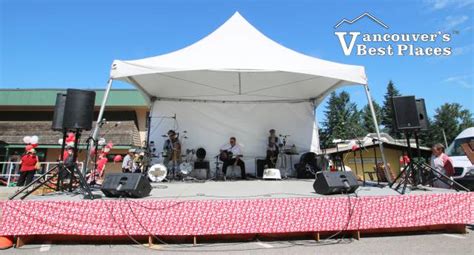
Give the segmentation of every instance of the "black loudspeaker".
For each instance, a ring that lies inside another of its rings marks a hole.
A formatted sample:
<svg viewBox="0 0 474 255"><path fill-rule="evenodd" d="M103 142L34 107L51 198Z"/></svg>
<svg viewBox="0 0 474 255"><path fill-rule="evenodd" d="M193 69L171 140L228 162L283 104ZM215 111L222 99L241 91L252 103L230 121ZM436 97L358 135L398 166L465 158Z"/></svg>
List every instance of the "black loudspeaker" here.
<svg viewBox="0 0 474 255"><path fill-rule="evenodd" d="M392 97L393 108L395 124L396 128L401 131L406 130L412 130L421 128L418 113L416 101L414 96L402 96L398 97Z"/></svg>
<svg viewBox="0 0 474 255"><path fill-rule="evenodd" d="M256 162L256 177L259 178L263 178L264 169L266 164L267 164L267 160L265 159L257 159Z"/></svg>
<svg viewBox="0 0 474 255"><path fill-rule="evenodd" d="M101 191L108 197L123 197L142 198L149 195L152 188L148 179L148 178L138 173L111 173L106 175L102 186Z"/></svg>
<svg viewBox="0 0 474 255"><path fill-rule="evenodd" d="M210 165L209 161L204 160L202 161L195 161L194 164L194 169L210 169Z"/></svg>
<svg viewBox="0 0 474 255"><path fill-rule="evenodd" d="M316 193L325 195L339 193L353 193L359 186L356 178L353 173L349 171L345 172L338 171L338 172L323 171L317 173L315 183L314 181L313 187Z"/></svg>
<svg viewBox="0 0 474 255"><path fill-rule="evenodd" d="M416 103L417 109L420 125L420 130L424 131L428 130L429 126L428 117L427 113L424 99L416 99Z"/></svg>
<svg viewBox="0 0 474 255"><path fill-rule="evenodd" d="M57 131L62 131L63 129L63 119L65 106L66 100L66 94L61 93L57 93L56 102L54 110L52 125L52 130Z"/></svg>
<svg viewBox="0 0 474 255"><path fill-rule="evenodd" d="M67 89L66 101L64 111L63 124L63 128L70 129L77 129L90 130L92 127L94 109L95 101L95 92L93 91L72 89Z"/></svg>

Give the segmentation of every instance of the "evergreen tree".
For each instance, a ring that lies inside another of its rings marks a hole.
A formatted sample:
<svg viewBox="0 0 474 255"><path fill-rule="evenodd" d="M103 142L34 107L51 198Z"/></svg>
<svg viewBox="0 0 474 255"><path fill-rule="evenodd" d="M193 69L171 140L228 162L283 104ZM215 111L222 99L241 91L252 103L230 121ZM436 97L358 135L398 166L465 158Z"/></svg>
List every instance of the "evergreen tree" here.
<svg viewBox="0 0 474 255"><path fill-rule="evenodd" d="M433 127L433 123L430 117L428 116L426 116L426 120L428 124L428 130L420 131L418 133L419 141L421 146L431 147L434 143L433 144L434 136Z"/></svg>
<svg viewBox="0 0 474 255"><path fill-rule="evenodd" d="M401 94L400 93L391 80L390 80L387 86L387 90L385 96L384 94L384 98L382 110L382 114L381 123L384 127L384 132L385 132L391 135L392 137L397 138L401 138L401 137L400 133L396 131L394 124L393 113L393 107L391 98L395 96L400 96Z"/></svg>
<svg viewBox="0 0 474 255"><path fill-rule="evenodd" d="M332 92L327 103L325 112L325 118L322 124L321 139L322 146L325 148L329 147L334 139L351 139L364 133L360 123L360 113L357 109L356 104L350 101L350 95L344 91L339 94Z"/></svg>
<svg viewBox="0 0 474 255"><path fill-rule="evenodd" d="M361 121L362 129L363 129L365 133L375 133L376 131L373 122L372 114L370 108L369 104L368 104L362 109L361 114ZM379 104L374 101L373 100L373 104L378 124L380 125L380 122L382 118L382 109Z"/></svg>
<svg viewBox="0 0 474 255"><path fill-rule="evenodd" d="M466 128L474 126L474 120L471 112L467 109L463 109L461 105L457 103L445 103L435 110L434 121L432 127L433 140L432 144L435 143L440 143L444 144L443 131L444 130L448 144L452 142L459 133Z"/></svg>

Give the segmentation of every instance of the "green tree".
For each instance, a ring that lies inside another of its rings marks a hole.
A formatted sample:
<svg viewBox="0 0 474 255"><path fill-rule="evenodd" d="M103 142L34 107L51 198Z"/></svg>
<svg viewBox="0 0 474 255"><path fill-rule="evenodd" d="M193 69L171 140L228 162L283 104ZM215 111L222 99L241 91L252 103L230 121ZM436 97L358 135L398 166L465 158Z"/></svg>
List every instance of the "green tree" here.
<svg viewBox="0 0 474 255"><path fill-rule="evenodd" d="M468 127L474 126L474 121L472 113L468 110L463 108L460 104L456 103L445 103L436 109L435 112L434 121L432 127L431 126L433 137L432 136L433 142L431 143L443 143L444 145L443 130L444 130L448 144L452 142L457 135L463 130Z"/></svg>
<svg viewBox="0 0 474 255"><path fill-rule="evenodd" d="M393 107L391 98L395 96L400 96L401 94L400 93L391 80L390 80L387 86L387 90L384 96L384 98L382 110L382 114L381 123L384 127L384 132L385 132L391 135L392 137L397 138L401 138L401 136L399 132L397 132L394 126L393 113Z"/></svg>
<svg viewBox="0 0 474 255"><path fill-rule="evenodd" d="M365 133L375 133L376 131L373 122L372 114L370 108L369 104L368 104L362 109L361 114L361 121L362 129L363 129ZM380 124L380 122L382 118L382 109L379 104L374 101L373 100L373 104L378 124Z"/></svg>
<svg viewBox="0 0 474 255"><path fill-rule="evenodd" d="M340 93L332 92L327 103L325 113L325 118L322 124L321 136L322 146L325 148L329 147L334 139L350 139L363 134L363 130L360 124L360 113L357 109L356 104L350 101L350 96L347 92L343 91Z"/></svg>

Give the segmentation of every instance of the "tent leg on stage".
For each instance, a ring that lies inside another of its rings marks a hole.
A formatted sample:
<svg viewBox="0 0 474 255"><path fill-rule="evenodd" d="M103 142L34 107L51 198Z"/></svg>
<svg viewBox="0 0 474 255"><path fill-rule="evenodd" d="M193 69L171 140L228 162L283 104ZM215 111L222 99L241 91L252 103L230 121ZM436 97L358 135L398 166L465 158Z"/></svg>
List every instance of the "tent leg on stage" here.
<svg viewBox="0 0 474 255"><path fill-rule="evenodd" d="M97 120L92 134L92 138L90 142L89 143L89 150L87 154L86 152L85 167L83 167L82 172L84 176L87 174L88 168L88 164L90 159L89 155L99 134L100 127L100 123L102 120L105 109L106 104L109 96L110 91L112 87L113 79L109 78L106 89L104 93Z"/></svg>
<svg viewBox="0 0 474 255"><path fill-rule="evenodd" d="M197 238L195 235L193 238L193 245L197 245Z"/></svg>
<svg viewBox="0 0 474 255"><path fill-rule="evenodd" d="M384 152L383 144L381 140L381 137L377 120L376 115L373 104L371 95L369 89L368 85L367 83L364 87L368 102L372 117L374 126L376 131L377 137L379 143L379 147L381 152L382 160L384 165L384 169L386 177L390 184L392 182L390 172L387 166L387 164Z"/></svg>

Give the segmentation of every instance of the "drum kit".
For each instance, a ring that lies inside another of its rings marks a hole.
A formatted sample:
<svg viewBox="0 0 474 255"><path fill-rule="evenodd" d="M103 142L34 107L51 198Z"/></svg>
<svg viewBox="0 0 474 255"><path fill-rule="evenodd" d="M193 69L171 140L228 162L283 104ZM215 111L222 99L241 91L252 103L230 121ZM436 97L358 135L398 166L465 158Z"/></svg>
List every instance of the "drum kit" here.
<svg viewBox="0 0 474 255"><path fill-rule="evenodd" d="M194 161L203 161L206 155L205 149L200 147L197 150L193 149L187 149L185 154L181 156L181 145L176 150L174 145L172 145L173 151L162 150L161 156L154 156L151 161L152 165L148 171L148 177L151 182L156 182L169 181L179 179L185 181L197 181L199 180L191 176L194 170ZM166 163L168 157L169 157L168 153L171 153L171 159ZM184 135L183 139L187 139L188 137ZM182 131L185 133L187 131Z"/></svg>

